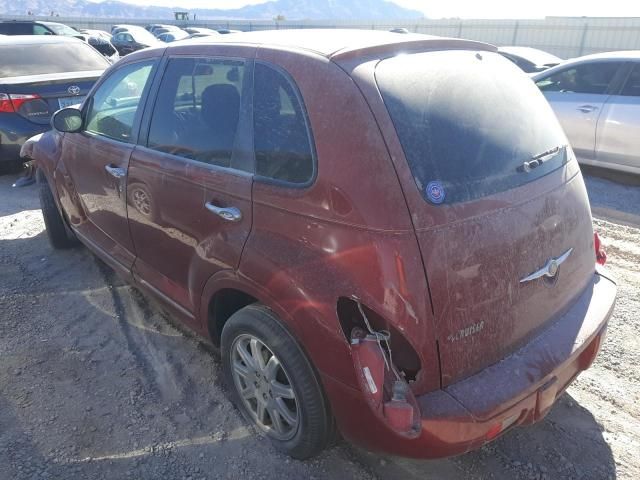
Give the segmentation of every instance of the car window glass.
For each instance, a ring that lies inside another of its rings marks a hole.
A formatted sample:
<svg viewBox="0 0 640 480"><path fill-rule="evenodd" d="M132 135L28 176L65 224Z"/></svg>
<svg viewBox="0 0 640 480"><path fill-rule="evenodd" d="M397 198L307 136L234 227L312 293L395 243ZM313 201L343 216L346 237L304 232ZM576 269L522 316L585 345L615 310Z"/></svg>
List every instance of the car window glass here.
<svg viewBox="0 0 640 480"><path fill-rule="evenodd" d="M640 64L636 64L633 69L626 81L624 86L620 94L624 96L633 96L640 97Z"/></svg>
<svg viewBox="0 0 640 480"><path fill-rule="evenodd" d="M230 168L240 115L242 86L245 69L244 61L231 59L191 58L175 58L169 62L158 93L150 127L148 142L150 148L209 164Z"/></svg>
<svg viewBox="0 0 640 480"><path fill-rule="evenodd" d="M434 51L394 56L383 60L376 66L375 78L392 121L414 179L425 200L436 204L466 202L509 190L536 180L565 164L570 158L565 146L566 140L553 112L533 82L507 60L495 53L481 52L482 61L471 61L476 57L473 51ZM530 170L524 165L541 155L545 158L544 163Z"/></svg>
<svg viewBox="0 0 640 480"><path fill-rule="evenodd" d="M33 34L36 35L46 35L51 33L50 31L43 26L38 24L34 24L33 27Z"/></svg>
<svg viewBox="0 0 640 480"><path fill-rule="evenodd" d="M32 30L32 25L30 24L19 23L9 22L5 22L0 25L0 33L4 34L15 35L31 34Z"/></svg>
<svg viewBox="0 0 640 480"><path fill-rule="evenodd" d="M621 64L618 62L595 62L591 63L577 65L540 79L536 84L543 92L551 91L556 92L585 93L588 94L605 94L610 84L618 70Z"/></svg>
<svg viewBox="0 0 640 480"><path fill-rule="evenodd" d="M309 132L307 125L305 111L293 85L282 73L268 66L258 63L255 68L254 91L254 145L256 160L256 173L260 176L296 184L302 184L311 180L314 171L312 150Z"/></svg>
<svg viewBox="0 0 640 480"><path fill-rule="evenodd" d="M108 61L88 45L82 42L58 42L54 43L38 43L23 45L18 48L11 44L0 45L0 78L6 77L86 71L105 70L109 65Z"/></svg>
<svg viewBox="0 0 640 480"><path fill-rule="evenodd" d="M140 101L151 72L153 65L153 61L149 61L125 66L115 71L95 92L90 103L90 107L86 117L86 131L102 135L119 141L132 142L131 134L140 105Z"/></svg>

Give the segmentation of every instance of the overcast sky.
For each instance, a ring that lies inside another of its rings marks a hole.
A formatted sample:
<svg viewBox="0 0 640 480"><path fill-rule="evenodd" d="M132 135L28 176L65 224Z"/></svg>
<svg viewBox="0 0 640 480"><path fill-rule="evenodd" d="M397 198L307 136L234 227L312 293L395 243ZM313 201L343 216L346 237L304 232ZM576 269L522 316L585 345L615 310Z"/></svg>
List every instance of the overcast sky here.
<svg viewBox="0 0 640 480"><path fill-rule="evenodd" d="M531 18L551 16L640 16L640 0L536 0L532 1L510 0L394 0L394 3L423 12L427 16L432 18L451 17L474 18ZM250 4L263 3L268 0L122 0L131 3L142 5L180 6L182 8L236 8Z"/></svg>

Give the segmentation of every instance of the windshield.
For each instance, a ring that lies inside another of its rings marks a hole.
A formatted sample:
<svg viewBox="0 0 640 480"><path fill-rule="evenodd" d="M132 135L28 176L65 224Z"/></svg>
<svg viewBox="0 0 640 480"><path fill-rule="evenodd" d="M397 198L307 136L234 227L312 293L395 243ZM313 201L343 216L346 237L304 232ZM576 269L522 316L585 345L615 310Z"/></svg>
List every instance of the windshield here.
<svg viewBox="0 0 640 480"><path fill-rule="evenodd" d="M72 28L68 26L63 24L53 23L48 23L45 25L55 32L56 35L77 36L79 32Z"/></svg>
<svg viewBox="0 0 640 480"><path fill-rule="evenodd" d="M508 60L495 53L457 50L401 55L381 61L376 68L376 80L396 130L415 180L424 197L434 203L451 203L468 201L510 189L539 178L562 165L567 159L566 138L550 107L533 82Z"/></svg>
<svg viewBox="0 0 640 480"><path fill-rule="evenodd" d="M21 45L19 49L12 45L0 45L0 57L2 61L0 65L0 77L8 77L43 74L86 71L99 70L104 70L110 65L106 59L90 46L80 41L70 43L33 44Z"/></svg>

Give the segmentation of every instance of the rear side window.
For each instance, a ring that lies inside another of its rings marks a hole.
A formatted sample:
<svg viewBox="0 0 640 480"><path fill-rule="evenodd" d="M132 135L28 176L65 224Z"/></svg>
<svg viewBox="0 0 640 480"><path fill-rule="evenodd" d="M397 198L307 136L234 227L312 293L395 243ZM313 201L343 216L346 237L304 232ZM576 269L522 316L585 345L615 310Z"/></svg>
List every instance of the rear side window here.
<svg viewBox="0 0 640 480"><path fill-rule="evenodd" d="M110 65L108 61L91 47L82 41L45 44L32 44L22 45L18 48L13 45L0 45L0 77L5 77L82 71L103 70Z"/></svg>
<svg viewBox="0 0 640 480"><path fill-rule="evenodd" d="M636 64L630 74L626 81L624 86L620 94L624 96L631 96L640 97L640 64Z"/></svg>
<svg viewBox="0 0 640 480"><path fill-rule="evenodd" d="M417 185L425 199L437 204L468 201L516 187L536 179L561 166L566 160L566 139L550 107L533 82L511 62L494 52L442 51L402 55L380 61L376 69L376 80ZM544 162L534 168L526 168L524 163L552 150L557 153L542 156Z"/></svg>
<svg viewBox="0 0 640 480"><path fill-rule="evenodd" d="M539 80L536 84L543 92L564 92L590 94L605 94L616 74L622 64L619 62L593 62L595 63L581 64L561 71Z"/></svg>
<svg viewBox="0 0 640 480"><path fill-rule="evenodd" d="M11 35L29 35L33 33L33 25L29 23L23 23L13 22L9 21L0 23L0 34Z"/></svg>
<svg viewBox="0 0 640 480"><path fill-rule="evenodd" d="M231 59L191 58L175 58L170 61L163 78L157 97L150 128L148 140L148 146L153 149L217 166L230 167L240 118L242 87L245 69L244 61Z"/></svg>
<svg viewBox="0 0 640 480"><path fill-rule="evenodd" d="M281 72L264 64L256 63L254 82L254 145L256 160L256 174L263 177L293 184L305 184L313 179L314 167L310 131L307 125L306 114L296 90L290 80Z"/></svg>

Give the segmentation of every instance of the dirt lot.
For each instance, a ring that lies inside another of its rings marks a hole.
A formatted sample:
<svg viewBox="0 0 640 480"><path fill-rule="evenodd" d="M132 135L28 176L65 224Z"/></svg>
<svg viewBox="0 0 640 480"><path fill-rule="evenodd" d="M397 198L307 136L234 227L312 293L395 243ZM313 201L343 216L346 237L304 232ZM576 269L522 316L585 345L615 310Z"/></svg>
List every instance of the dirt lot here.
<svg viewBox="0 0 640 480"><path fill-rule="evenodd" d="M45 235L35 187L10 189L15 176L0 176L0 479L213 479L218 478L269 479L378 478L419 479L560 479L640 479L640 268L640 187L586 176L597 226L609 251L609 267L619 280L619 299L605 345L593 368L579 377L544 421L533 427L517 429L479 451L453 459L438 461L410 461L371 454L341 443L314 461L292 461L275 452L268 442L250 432L221 389L221 371L215 353L172 324L156 305L122 282L84 248L61 252L51 250Z"/></svg>

